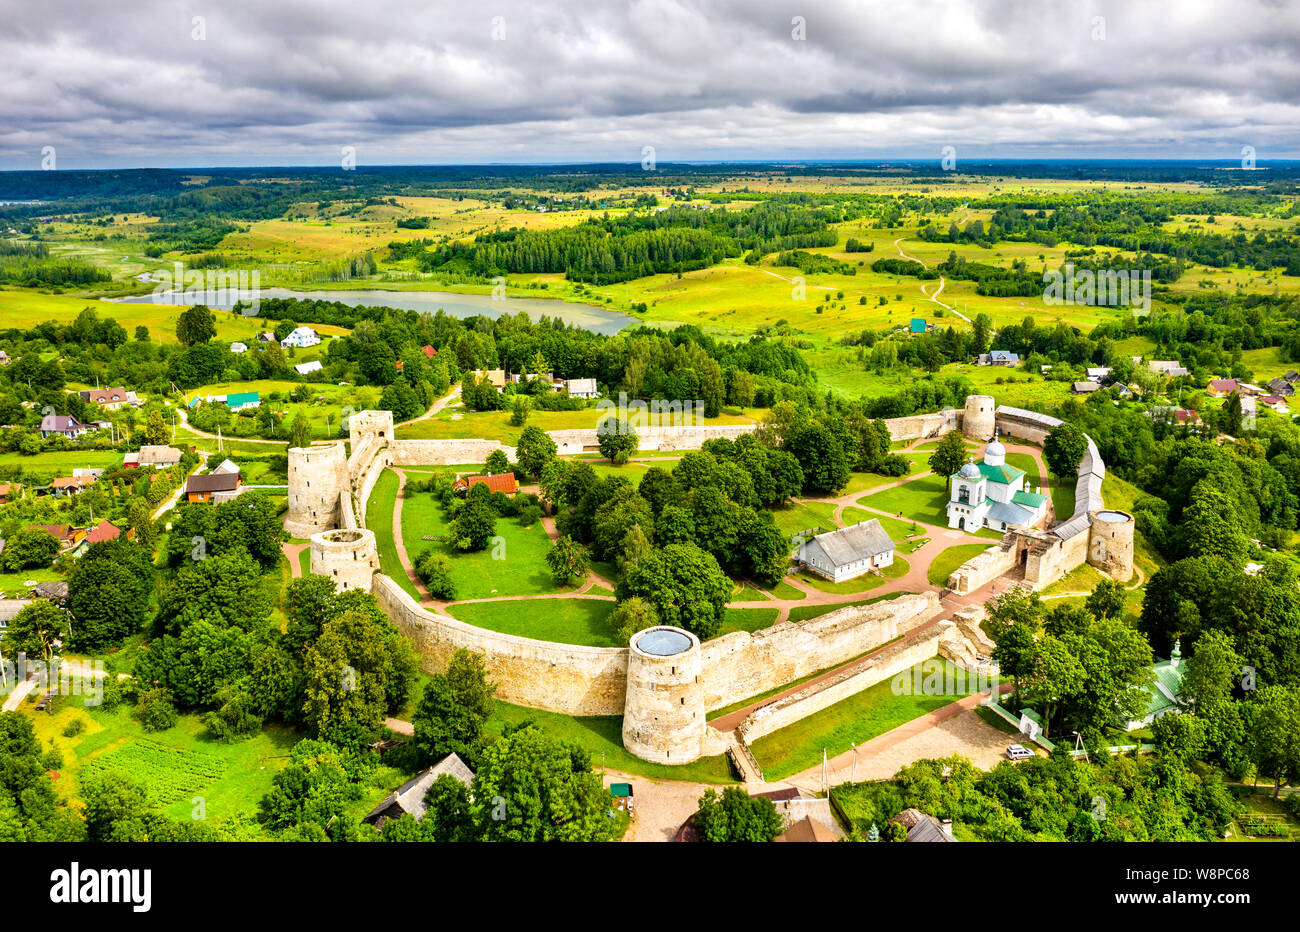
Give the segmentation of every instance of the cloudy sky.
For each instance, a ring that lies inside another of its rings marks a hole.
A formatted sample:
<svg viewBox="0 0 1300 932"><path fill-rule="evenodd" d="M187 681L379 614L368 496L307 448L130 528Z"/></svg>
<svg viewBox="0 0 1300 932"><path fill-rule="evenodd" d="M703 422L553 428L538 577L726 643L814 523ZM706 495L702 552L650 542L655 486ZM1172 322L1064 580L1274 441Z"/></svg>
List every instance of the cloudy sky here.
<svg viewBox="0 0 1300 932"><path fill-rule="evenodd" d="M343 147L354 146L357 164L600 161L640 161L644 147L653 146L657 160L934 157L951 145L959 157L1181 157L1237 159L1250 144L1261 158L1300 158L1300 0L737 0L733 2L544 0L529 3L408 0L0 0L0 169L39 168L44 147L53 146L59 168L129 166L336 165Z"/></svg>

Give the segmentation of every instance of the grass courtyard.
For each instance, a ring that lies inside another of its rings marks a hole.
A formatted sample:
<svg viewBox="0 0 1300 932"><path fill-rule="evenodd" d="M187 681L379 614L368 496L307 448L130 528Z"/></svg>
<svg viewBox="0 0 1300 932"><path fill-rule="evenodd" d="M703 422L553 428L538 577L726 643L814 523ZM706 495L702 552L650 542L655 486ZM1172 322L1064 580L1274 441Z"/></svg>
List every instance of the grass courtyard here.
<svg viewBox="0 0 1300 932"><path fill-rule="evenodd" d="M779 730L753 743L751 749L763 770L764 778L770 781L786 778L821 763L823 750L829 758L849 750L853 744L860 744L950 703L961 696L945 693L934 695L895 695L891 677L800 721ZM948 680L949 662L940 660L945 669L944 681Z"/></svg>

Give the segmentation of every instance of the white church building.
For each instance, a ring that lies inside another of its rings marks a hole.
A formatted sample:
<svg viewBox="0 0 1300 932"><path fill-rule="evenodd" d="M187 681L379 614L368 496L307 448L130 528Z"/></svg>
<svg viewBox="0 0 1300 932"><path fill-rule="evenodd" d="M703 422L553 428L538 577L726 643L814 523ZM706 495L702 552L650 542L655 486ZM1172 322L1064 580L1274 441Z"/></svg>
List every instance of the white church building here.
<svg viewBox="0 0 1300 932"><path fill-rule="evenodd" d="M1024 490L1025 472L1007 464L1005 446L995 438L985 449L983 462L967 462L950 479L950 499L947 508L949 526L973 533L985 527L1003 531L1014 525L1033 526L1046 515L1047 496Z"/></svg>

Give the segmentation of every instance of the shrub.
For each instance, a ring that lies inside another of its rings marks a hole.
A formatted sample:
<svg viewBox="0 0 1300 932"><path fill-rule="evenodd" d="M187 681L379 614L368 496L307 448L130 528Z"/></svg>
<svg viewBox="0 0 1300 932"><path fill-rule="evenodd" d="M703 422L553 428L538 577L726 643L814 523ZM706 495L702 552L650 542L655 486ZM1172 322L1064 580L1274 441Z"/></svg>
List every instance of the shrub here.
<svg viewBox="0 0 1300 932"><path fill-rule="evenodd" d="M178 716L170 693L165 689L158 687L141 693L137 705L135 716L147 731L162 731L174 726Z"/></svg>
<svg viewBox="0 0 1300 932"><path fill-rule="evenodd" d="M70 738L80 735L85 730L85 720L79 717L69 721L62 731L63 736Z"/></svg>

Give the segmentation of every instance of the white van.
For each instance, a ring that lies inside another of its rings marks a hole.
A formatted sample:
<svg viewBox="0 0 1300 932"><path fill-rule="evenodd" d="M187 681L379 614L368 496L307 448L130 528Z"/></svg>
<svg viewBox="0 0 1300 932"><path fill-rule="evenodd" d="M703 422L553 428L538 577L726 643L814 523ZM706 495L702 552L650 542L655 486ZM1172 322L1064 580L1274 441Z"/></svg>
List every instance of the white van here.
<svg viewBox="0 0 1300 932"><path fill-rule="evenodd" d="M1006 751L1006 755L1009 760L1023 760L1034 756L1033 752L1022 745L1018 744L1014 744L1007 747Z"/></svg>

